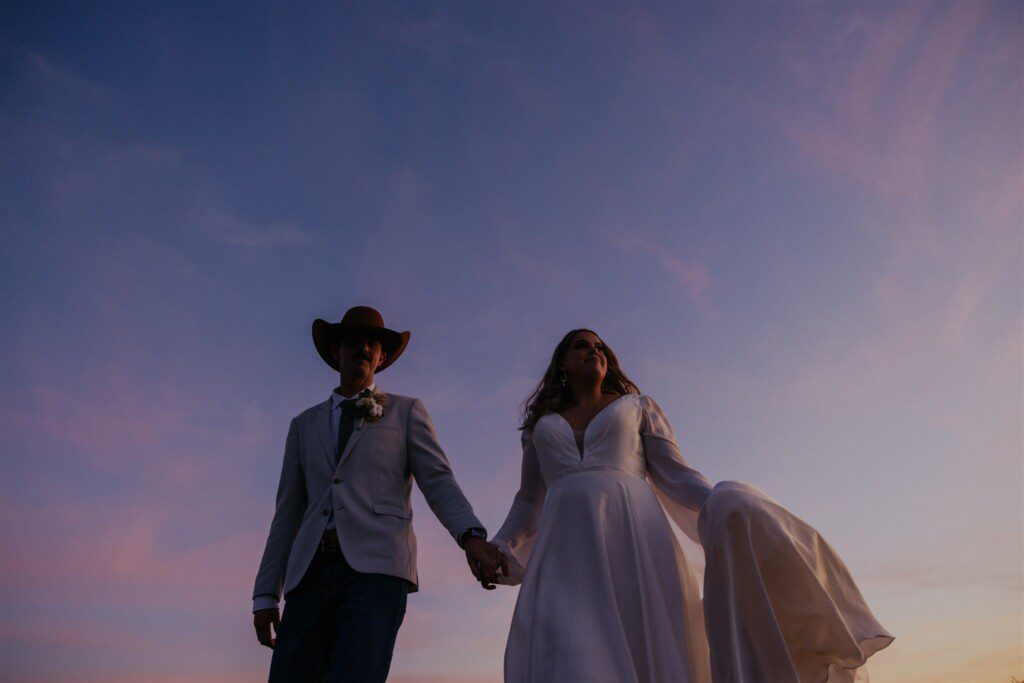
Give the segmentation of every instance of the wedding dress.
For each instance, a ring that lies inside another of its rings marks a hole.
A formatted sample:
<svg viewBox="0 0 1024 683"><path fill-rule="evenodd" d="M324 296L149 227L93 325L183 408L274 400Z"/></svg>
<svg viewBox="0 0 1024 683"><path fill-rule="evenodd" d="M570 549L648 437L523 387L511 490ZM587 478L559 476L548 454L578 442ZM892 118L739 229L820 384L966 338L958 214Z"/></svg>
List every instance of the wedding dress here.
<svg viewBox="0 0 1024 683"><path fill-rule="evenodd" d="M521 584L505 652L506 683L825 683L852 682L867 658L893 640L873 617L842 561L815 531L756 488L739 482L723 482L714 487L682 458L668 422L657 404L647 396L625 395L604 408L586 427L579 448L571 426L557 413L547 414L523 435L522 483L505 522L493 541L509 556L510 574L502 583ZM684 554L671 529L666 512L696 545ZM705 557L703 605L698 587L701 577L700 547Z"/></svg>

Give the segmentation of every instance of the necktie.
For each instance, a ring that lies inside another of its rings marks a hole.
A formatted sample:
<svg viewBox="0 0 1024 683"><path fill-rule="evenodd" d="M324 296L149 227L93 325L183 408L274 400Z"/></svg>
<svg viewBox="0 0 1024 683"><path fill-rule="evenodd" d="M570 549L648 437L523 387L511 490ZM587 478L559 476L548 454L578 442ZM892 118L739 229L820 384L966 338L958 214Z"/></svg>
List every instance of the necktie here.
<svg viewBox="0 0 1024 683"><path fill-rule="evenodd" d="M335 464L336 465L340 462L341 456L350 437L353 431L354 425L354 418L342 409L339 426L337 450Z"/></svg>
<svg viewBox="0 0 1024 683"><path fill-rule="evenodd" d="M340 462L341 456L350 437L354 429L354 416L359 411L356 407L356 402L361 398L370 396L372 392L367 389L361 392L352 398L342 401L340 405L341 411L338 434L338 440L335 464Z"/></svg>

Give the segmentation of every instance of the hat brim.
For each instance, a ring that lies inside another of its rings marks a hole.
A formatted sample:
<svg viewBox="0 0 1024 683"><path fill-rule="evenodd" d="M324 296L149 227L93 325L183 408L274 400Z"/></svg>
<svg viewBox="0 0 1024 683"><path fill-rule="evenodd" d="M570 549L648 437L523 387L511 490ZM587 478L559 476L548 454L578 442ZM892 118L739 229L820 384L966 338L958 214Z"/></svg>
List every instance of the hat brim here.
<svg viewBox="0 0 1024 683"><path fill-rule="evenodd" d="M374 373L379 373L394 363L405 349L411 336L409 331L398 332L390 329L371 325L348 323L330 323L321 319L316 319L312 325L312 335L315 348L323 360L335 371L340 371L336 357L331 354L331 345L341 337L347 334L365 334L380 339L382 349L387 356L385 362L376 369Z"/></svg>

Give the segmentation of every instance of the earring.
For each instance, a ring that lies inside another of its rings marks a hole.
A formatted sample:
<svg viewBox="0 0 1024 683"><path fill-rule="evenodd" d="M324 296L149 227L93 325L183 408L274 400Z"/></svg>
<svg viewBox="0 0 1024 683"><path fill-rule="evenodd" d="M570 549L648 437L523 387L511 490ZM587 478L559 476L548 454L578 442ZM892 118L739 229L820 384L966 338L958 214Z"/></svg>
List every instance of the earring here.
<svg viewBox="0 0 1024 683"><path fill-rule="evenodd" d="M560 380L563 387L567 384L567 376L564 372L561 374L561 378Z"/></svg>

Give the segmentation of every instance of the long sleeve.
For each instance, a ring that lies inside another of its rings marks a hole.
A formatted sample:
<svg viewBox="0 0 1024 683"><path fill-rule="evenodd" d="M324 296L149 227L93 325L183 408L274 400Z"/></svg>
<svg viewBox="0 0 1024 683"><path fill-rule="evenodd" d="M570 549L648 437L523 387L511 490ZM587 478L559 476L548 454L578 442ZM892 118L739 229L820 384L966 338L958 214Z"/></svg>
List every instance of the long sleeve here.
<svg viewBox="0 0 1024 683"><path fill-rule="evenodd" d="M277 494L275 511L265 548L256 579L253 594L254 601L253 610L274 607L281 598L285 577L285 572L291 547L307 506L306 487L299 456L297 420L293 418L288 432Z"/></svg>
<svg viewBox="0 0 1024 683"><path fill-rule="evenodd" d="M509 557L510 576L502 578L499 582L508 585L515 585L521 582L536 535L543 509L546 492L546 486L540 470L536 450L533 444L531 430L524 430L521 437L522 449L521 484L503 525L492 541Z"/></svg>
<svg viewBox="0 0 1024 683"><path fill-rule="evenodd" d="M407 448L409 464L412 474L432 511L438 519L458 542L463 532L469 529L483 527L455 479L449 462L439 443L431 420L423 403L418 399L413 399L409 411L407 433Z"/></svg>
<svg viewBox="0 0 1024 683"><path fill-rule="evenodd" d="M647 396L641 396L641 403L643 414L640 428L649 477L655 491L672 520L696 543L700 543L697 527L698 513L712 491L712 486L705 477L686 462L681 453L671 426L660 407L653 399Z"/></svg>

